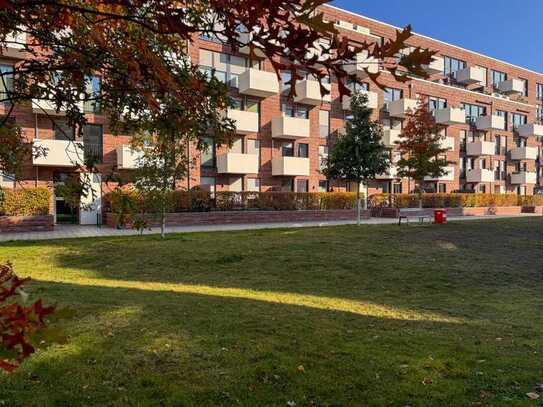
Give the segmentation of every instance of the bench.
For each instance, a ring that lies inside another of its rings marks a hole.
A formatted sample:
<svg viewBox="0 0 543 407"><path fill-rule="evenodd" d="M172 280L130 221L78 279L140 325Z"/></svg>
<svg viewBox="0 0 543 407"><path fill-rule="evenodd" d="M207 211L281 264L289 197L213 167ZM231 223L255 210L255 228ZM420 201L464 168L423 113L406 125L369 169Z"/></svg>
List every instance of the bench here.
<svg viewBox="0 0 543 407"><path fill-rule="evenodd" d="M419 208L400 208L399 213L399 220L398 225L401 225L403 220L405 219L408 225L410 219L418 219L419 224L423 224L426 219L431 223L432 217L427 211Z"/></svg>

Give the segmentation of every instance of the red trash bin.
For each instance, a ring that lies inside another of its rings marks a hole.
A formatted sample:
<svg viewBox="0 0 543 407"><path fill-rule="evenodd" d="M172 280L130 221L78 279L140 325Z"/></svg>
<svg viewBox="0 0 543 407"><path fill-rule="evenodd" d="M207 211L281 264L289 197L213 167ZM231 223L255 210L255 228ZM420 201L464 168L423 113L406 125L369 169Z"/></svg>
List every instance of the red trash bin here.
<svg viewBox="0 0 543 407"><path fill-rule="evenodd" d="M446 210L442 209L435 209L434 212L434 223L437 224L446 224L447 222L447 217Z"/></svg>

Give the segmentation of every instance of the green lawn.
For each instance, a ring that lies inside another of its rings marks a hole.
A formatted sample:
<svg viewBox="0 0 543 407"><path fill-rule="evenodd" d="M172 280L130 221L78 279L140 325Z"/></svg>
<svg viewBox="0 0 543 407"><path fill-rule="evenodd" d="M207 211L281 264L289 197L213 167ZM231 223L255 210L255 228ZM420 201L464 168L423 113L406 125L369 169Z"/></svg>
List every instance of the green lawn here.
<svg viewBox="0 0 543 407"><path fill-rule="evenodd" d="M543 217L511 220L475 221L423 227L372 226L171 235L163 243L156 236L11 243L0 244L0 261L12 260L20 276L30 275L35 281L29 286L30 295L77 308L76 318L62 322L70 342L40 351L12 376L0 375L0 406L64 405L286 406L294 401L297 406L506 406L539 405L525 396L543 381Z"/></svg>

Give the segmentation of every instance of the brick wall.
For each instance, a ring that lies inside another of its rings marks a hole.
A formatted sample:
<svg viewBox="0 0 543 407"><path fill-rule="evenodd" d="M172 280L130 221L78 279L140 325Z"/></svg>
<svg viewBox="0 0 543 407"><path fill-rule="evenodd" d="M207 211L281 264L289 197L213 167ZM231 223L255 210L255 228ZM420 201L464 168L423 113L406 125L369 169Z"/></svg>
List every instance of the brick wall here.
<svg viewBox="0 0 543 407"><path fill-rule="evenodd" d="M46 215L44 216L0 216L0 233L17 232L49 231L52 231L54 227L54 219L52 215Z"/></svg>

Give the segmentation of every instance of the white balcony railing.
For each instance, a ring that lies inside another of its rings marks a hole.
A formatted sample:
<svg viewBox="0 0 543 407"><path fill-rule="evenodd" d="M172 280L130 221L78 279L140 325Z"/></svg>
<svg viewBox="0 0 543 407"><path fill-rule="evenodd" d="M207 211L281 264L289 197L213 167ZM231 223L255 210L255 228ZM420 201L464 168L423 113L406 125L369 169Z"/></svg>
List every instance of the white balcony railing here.
<svg viewBox="0 0 543 407"><path fill-rule="evenodd" d="M459 108L448 107L443 109L436 109L435 114L436 123L445 125L462 124L466 123L466 115L465 111Z"/></svg>
<svg viewBox="0 0 543 407"><path fill-rule="evenodd" d="M33 165L38 166L61 167L74 167L83 165L84 161L84 147L82 142L64 140L42 139L33 139Z"/></svg>
<svg viewBox="0 0 543 407"><path fill-rule="evenodd" d="M309 176L310 170L310 162L309 158L291 157L282 156L280 157L276 157L272 159L272 176Z"/></svg>
<svg viewBox="0 0 543 407"><path fill-rule="evenodd" d="M368 73L373 74L377 74L379 71L379 64L377 59L367 55L369 55L367 51L364 51L356 55L354 61L348 61L345 63L343 68L348 75L355 75L360 79L364 79L368 77Z"/></svg>
<svg viewBox="0 0 543 407"><path fill-rule="evenodd" d="M537 174L534 172L520 171L522 172L518 172L511 174L511 184L516 185L536 184L537 180Z"/></svg>
<svg viewBox="0 0 543 407"><path fill-rule="evenodd" d="M117 158L117 165L119 169L125 169L130 170L137 169L144 154L143 151L138 151L134 149L128 145L123 145L116 148Z"/></svg>
<svg viewBox="0 0 543 407"><path fill-rule="evenodd" d="M217 156L217 172L223 174L258 174L259 166L258 154L252 154L232 153L230 152Z"/></svg>
<svg viewBox="0 0 543 407"><path fill-rule="evenodd" d="M376 92L366 91L357 91L361 94L365 94L366 95L368 100L367 105L368 108L374 109L378 109L379 106L378 101L378 95ZM351 109L351 97L344 96L343 99L342 104L343 110L348 111L352 110Z"/></svg>
<svg viewBox="0 0 543 407"><path fill-rule="evenodd" d="M475 140L477 141L466 143L466 152L468 156L481 156L494 155L496 146L495 142L486 141L480 140Z"/></svg>
<svg viewBox="0 0 543 407"><path fill-rule="evenodd" d="M66 114L66 106L60 106L60 108L57 112L57 107L55 102L51 100L41 99L32 99L32 109L35 114L52 115L61 116ZM84 111L84 102L78 102L77 106L80 112Z"/></svg>
<svg viewBox="0 0 543 407"><path fill-rule="evenodd" d="M261 97L268 97L279 93L279 82L277 76L274 72L268 72L255 69L249 69L239 76L238 83L239 93L252 96Z"/></svg>
<svg viewBox="0 0 543 407"><path fill-rule="evenodd" d="M294 101L298 103L316 106L320 105L324 102L328 103L331 101L331 97L330 93L326 95L322 95L320 85L318 81L314 80L304 80L296 82L296 95ZM330 91L331 89L331 84L323 84L324 88Z"/></svg>
<svg viewBox="0 0 543 407"><path fill-rule="evenodd" d="M528 124L520 126L516 129L517 132L520 137L543 137L543 125L537 124L531 123L533 124Z"/></svg>
<svg viewBox="0 0 543 407"><path fill-rule="evenodd" d="M228 118L235 120L236 132L239 134L244 134L259 133L259 114L255 112L245 111L233 109L228 109Z"/></svg>
<svg viewBox="0 0 543 407"><path fill-rule="evenodd" d="M24 49L24 48L26 44L26 33L22 32L13 32L8 34L7 34L5 39L7 48L15 49L17 50Z"/></svg>
<svg viewBox="0 0 543 407"><path fill-rule="evenodd" d="M472 66L473 67L468 67L461 70L455 72L455 77L457 82L467 85L476 84L485 85L486 77L486 73L484 69L478 67Z"/></svg>
<svg viewBox="0 0 543 407"><path fill-rule="evenodd" d="M409 112L413 113L416 111L418 103L416 99L411 99L403 98L398 100L390 102L388 106L388 112L391 117L401 118L405 118Z"/></svg>
<svg viewBox="0 0 543 407"><path fill-rule="evenodd" d="M439 74L439 73L443 74L445 69L445 65L444 58L440 56L434 56L431 62L427 65L423 65L422 67L426 72L428 75Z"/></svg>
<svg viewBox="0 0 543 407"><path fill-rule="evenodd" d="M306 138L310 136L310 120L308 119L286 116L280 116L272 118L272 138L278 138L291 139Z"/></svg>
<svg viewBox="0 0 543 407"><path fill-rule="evenodd" d="M440 140L440 148L445 149L452 151L454 151L455 147L455 138L453 137L445 137Z"/></svg>
<svg viewBox="0 0 543 407"><path fill-rule="evenodd" d="M375 178L379 180L383 180L394 179L398 178L397 171L398 171L397 166L393 165L391 165L387 171L385 173L377 175Z"/></svg>
<svg viewBox="0 0 543 407"><path fill-rule="evenodd" d="M488 169L469 169L466 175L466 179L468 183L475 183L494 182L494 174L492 170Z"/></svg>
<svg viewBox="0 0 543 407"><path fill-rule="evenodd" d="M498 87L498 91L504 94L511 95L519 95L524 93L524 82L521 81L517 79L509 79L498 84L497 89Z"/></svg>
<svg viewBox="0 0 543 407"><path fill-rule="evenodd" d="M387 129L383 130L383 144L387 147L396 147L396 142L399 142L401 139L401 130L391 129Z"/></svg>
<svg viewBox="0 0 543 407"><path fill-rule="evenodd" d="M504 117L495 115L484 115L486 116L481 116L476 119L476 129L483 131L500 130L504 130L505 126L505 121Z"/></svg>
<svg viewBox="0 0 543 407"><path fill-rule="evenodd" d="M525 147L518 147L511 149L511 159L514 160L536 160L538 156L538 149L539 148L535 147L523 146Z"/></svg>
<svg viewBox="0 0 543 407"><path fill-rule="evenodd" d="M444 169L446 173L443 175L439 177L433 177L431 176L425 177L425 180L430 181L454 181L455 168L451 166L447 167L444 168Z"/></svg>

